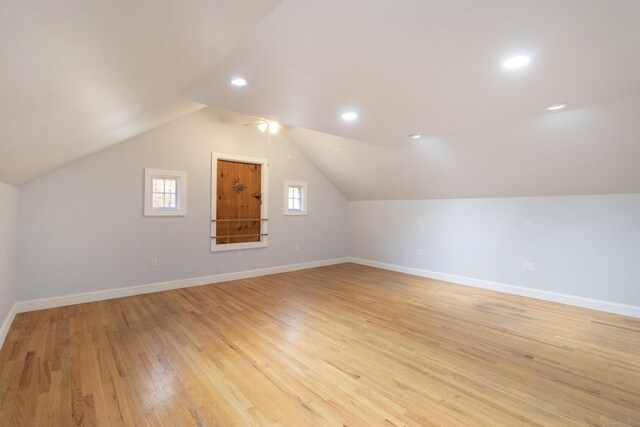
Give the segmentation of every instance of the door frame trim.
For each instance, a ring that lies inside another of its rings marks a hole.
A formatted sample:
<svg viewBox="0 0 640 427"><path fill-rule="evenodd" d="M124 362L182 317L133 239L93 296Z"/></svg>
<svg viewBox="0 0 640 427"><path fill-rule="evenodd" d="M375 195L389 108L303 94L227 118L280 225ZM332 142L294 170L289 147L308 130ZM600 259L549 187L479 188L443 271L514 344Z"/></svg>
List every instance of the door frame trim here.
<svg viewBox="0 0 640 427"><path fill-rule="evenodd" d="M250 157L231 154L213 152L211 158L211 175L210 179L211 187L211 224L210 228L211 232L211 252L227 251L232 250L240 250L267 247L268 243L268 220L268 160L264 158ZM260 214L261 222L260 233L265 235L261 237L261 241L257 242L231 243L220 245L216 245L216 222L215 224L217 209L217 160L223 160L251 164L261 164L261 216Z"/></svg>

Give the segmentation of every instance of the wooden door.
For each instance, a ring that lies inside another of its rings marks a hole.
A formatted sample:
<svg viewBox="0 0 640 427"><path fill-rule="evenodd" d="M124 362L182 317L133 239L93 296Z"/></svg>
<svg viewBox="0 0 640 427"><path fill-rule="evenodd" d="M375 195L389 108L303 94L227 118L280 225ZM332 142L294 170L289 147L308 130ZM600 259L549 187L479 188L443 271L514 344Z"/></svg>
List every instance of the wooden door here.
<svg viewBox="0 0 640 427"><path fill-rule="evenodd" d="M216 245L233 243L256 242L261 241L261 199L262 195L261 188L261 164L245 163L217 159L217 192L216 215Z"/></svg>

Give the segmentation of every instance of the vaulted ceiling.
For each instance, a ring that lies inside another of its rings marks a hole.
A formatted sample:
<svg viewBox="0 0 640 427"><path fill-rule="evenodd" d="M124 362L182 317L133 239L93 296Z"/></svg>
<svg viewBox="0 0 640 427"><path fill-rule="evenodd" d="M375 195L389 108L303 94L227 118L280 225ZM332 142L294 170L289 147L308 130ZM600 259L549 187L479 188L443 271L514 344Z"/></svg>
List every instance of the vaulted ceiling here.
<svg viewBox="0 0 640 427"><path fill-rule="evenodd" d="M203 104L286 123L286 134L351 200L411 198L517 196L640 192L640 169L635 164L640 155L640 4L637 0L395 0L173 1L99 2L27 0L0 4L0 88L0 181L19 183L198 108ZM513 54L527 54L532 62L522 69L506 70L500 64ZM340 119L342 111L357 111L359 118L349 123ZM236 75L248 79L247 86L239 88L228 84ZM548 112L547 105L568 103L563 111ZM415 141L407 136L416 133L423 135Z"/></svg>
<svg viewBox="0 0 640 427"><path fill-rule="evenodd" d="M104 0L95 1L77 0L11 0L0 2L0 181L17 185L202 107L195 103L182 99L186 92L200 81L278 4L279 0Z"/></svg>
<svg viewBox="0 0 640 427"><path fill-rule="evenodd" d="M380 146L300 128L288 129L287 134L296 144L334 183L349 200L376 200L540 196L633 193L640 192L640 97L538 116L479 132L470 132L439 138L431 138L405 143L400 146Z"/></svg>
<svg viewBox="0 0 640 427"><path fill-rule="evenodd" d="M271 118L296 126L385 146L401 146L407 142L407 135L417 133L430 137L476 132L544 114L548 105L566 102L574 109L640 93L640 2L633 0L604 1L600 0L336 0L285 0L238 46L221 62L207 80L190 92L188 98L230 110ZM531 65L520 70L505 70L501 64L506 57L523 53L531 56ZM250 84L239 91L228 84L229 76L243 75ZM340 119L340 112L351 109L359 111L358 122L346 123Z"/></svg>

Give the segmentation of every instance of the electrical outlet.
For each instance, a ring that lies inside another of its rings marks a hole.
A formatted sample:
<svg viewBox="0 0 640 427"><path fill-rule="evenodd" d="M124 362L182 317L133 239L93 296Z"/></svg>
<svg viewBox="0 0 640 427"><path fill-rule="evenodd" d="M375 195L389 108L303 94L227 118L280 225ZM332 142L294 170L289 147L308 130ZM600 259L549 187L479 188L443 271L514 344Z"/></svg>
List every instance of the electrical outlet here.
<svg viewBox="0 0 640 427"><path fill-rule="evenodd" d="M422 249L416 249L415 251L415 255L418 256L422 256Z"/></svg>
<svg viewBox="0 0 640 427"><path fill-rule="evenodd" d="M529 231L533 230L532 229L532 221L527 220L527 221L524 222L524 230Z"/></svg>
<svg viewBox="0 0 640 427"><path fill-rule="evenodd" d="M300 246L301 245L297 244L295 246L295 251L299 251L300 250Z"/></svg>
<svg viewBox="0 0 640 427"><path fill-rule="evenodd" d="M243 250L238 250L237 252L237 256L239 257L243 257Z"/></svg>
<svg viewBox="0 0 640 427"><path fill-rule="evenodd" d="M523 269L528 272L533 272L535 271L535 267L533 262L524 262Z"/></svg>
<svg viewBox="0 0 640 427"><path fill-rule="evenodd" d="M152 257L151 260L151 266L153 267L157 267L158 265L158 258L156 257Z"/></svg>
<svg viewBox="0 0 640 427"><path fill-rule="evenodd" d="M416 217L416 224L418 225L422 224L422 220L421 217Z"/></svg>

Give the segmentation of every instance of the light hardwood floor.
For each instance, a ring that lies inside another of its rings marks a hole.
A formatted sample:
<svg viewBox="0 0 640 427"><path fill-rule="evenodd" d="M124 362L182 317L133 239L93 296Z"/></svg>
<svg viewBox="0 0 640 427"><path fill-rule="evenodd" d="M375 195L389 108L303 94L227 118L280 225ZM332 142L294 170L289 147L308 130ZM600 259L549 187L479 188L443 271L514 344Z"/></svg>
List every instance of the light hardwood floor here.
<svg viewBox="0 0 640 427"><path fill-rule="evenodd" d="M640 425L640 320L476 289L350 264L335 266L21 314L17 316L0 353L0 425L271 425L450 425L457 426L482 425L592 425L605 426Z"/></svg>

